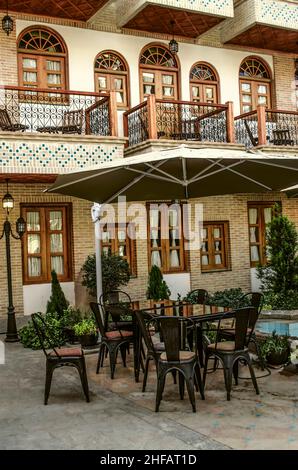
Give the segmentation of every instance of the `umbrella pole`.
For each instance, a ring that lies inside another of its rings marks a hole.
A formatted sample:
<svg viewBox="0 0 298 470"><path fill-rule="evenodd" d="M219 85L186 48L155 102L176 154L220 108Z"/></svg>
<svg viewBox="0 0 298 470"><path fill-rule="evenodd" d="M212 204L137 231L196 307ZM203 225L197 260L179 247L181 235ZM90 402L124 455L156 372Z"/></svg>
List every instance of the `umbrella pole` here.
<svg viewBox="0 0 298 470"><path fill-rule="evenodd" d="M96 276L97 298L98 302L103 292L102 285L102 267L101 260L102 256L101 249L101 240L100 219L100 215L101 205L97 203L94 203L91 210L92 215L92 219L94 223L95 233L95 247L96 269Z"/></svg>

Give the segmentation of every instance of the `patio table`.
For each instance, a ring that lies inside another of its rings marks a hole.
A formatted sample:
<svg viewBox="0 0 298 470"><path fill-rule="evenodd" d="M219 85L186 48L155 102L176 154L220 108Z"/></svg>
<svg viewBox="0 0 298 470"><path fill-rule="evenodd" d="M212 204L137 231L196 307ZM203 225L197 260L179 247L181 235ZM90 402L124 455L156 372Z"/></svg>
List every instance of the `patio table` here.
<svg viewBox="0 0 298 470"><path fill-rule="evenodd" d="M234 318L235 314L234 311L225 311L212 313L212 306L210 306L211 313L206 314L206 313L198 315L192 315L188 316L194 323L196 328L197 336L196 346L197 348L200 365L203 366L203 324L209 322L214 322L219 321L223 318L228 319ZM152 317L156 317L166 315L168 310L172 309L172 313L178 310L182 311L184 306L202 307L202 305L194 304L187 302L180 302L180 305L163 305L159 307L137 309L145 315L149 315ZM135 315L133 315L135 325L136 339L135 357L134 358L136 366L135 367L135 379L138 383L141 361L141 344L142 338L137 324Z"/></svg>

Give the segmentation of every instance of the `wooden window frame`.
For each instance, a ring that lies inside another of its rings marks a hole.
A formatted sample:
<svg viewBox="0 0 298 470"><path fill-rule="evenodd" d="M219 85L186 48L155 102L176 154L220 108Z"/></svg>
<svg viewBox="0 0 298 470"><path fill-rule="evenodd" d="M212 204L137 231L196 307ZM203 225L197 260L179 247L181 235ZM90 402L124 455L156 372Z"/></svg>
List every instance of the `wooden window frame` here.
<svg viewBox="0 0 298 470"><path fill-rule="evenodd" d="M204 252L200 249L200 256L201 272L204 273L216 272L225 271L231 270L230 245L229 221L207 221L203 223L203 228L207 228L208 251ZM212 234L213 229L221 226L222 234L222 247L221 254L224 261L221 265L215 264L215 256L216 254L214 248L214 238ZM202 256L206 254L209 256L209 260L213 260L213 262L206 265L202 265Z"/></svg>
<svg viewBox="0 0 298 470"><path fill-rule="evenodd" d="M71 282L73 279L73 263L72 240L72 207L71 203L59 203L55 204L50 203L46 204L28 203L24 204L21 204L21 213L25 220L27 212L34 212L40 211L40 231L26 231L22 239L22 258L23 280L23 285L51 283L51 255L56 255L50 252L50 234L56 232L56 231L49 230L47 214L51 211L62 211L63 216L62 223L62 230L60 231L63 235L64 275L58 275L59 282ZM28 246L27 241L28 233L40 233L41 245L40 255L42 264L41 267L41 276L37 278L32 278L28 276L28 259L31 255L28 255Z"/></svg>
<svg viewBox="0 0 298 470"><path fill-rule="evenodd" d="M245 62L249 60L254 60L260 62L266 70L268 74L269 78L263 78L250 76L246 77L239 75L239 83L240 105L240 114L247 112L249 111L243 111L243 107L249 105L249 103L243 101L243 95L251 95L252 98L251 103L252 111L256 110L258 105L258 100L259 96L265 96L267 100L267 108L271 110L272 100L272 74L269 65L262 59L258 57L252 56L247 57L241 62L240 69ZM265 94L258 94L258 86L262 85L268 86L268 92ZM251 86L251 92L246 92L242 91L242 83L249 83Z"/></svg>
<svg viewBox="0 0 298 470"><path fill-rule="evenodd" d="M123 91L124 101L122 104L117 102L117 108L123 110L129 109L130 105L130 85L129 68L126 60L120 53L113 50L104 50L97 54L95 58L94 65L94 88L96 92L104 93L108 93L111 91L118 91L113 86L113 79L118 78L123 78L124 86ZM116 56L121 61L123 66L125 70L111 70L107 68L96 68L96 63L98 59L102 54L112 54ZM98 84L98 79L99 75L105 77L107 81L107 86L106 91L101 89Z"/></svg>
<svg viewBox="0 0 298 470"><path fill-rule="evenodd" d="M128 225L132 230L134 225L130 224L107 224L104 231L108 230L112 232L112 238L108 242L102 239L101 242L102 252L104 247L109 247L112 254L119 255L119 246L126 244L126 256L121 257L127 261L130 268L132 278L133 277L137 277L137 267L136 244L136 240L129 237L127 232L128 230ZM118 238L118 230L125 230L126 234L125 243L122 243Z"/></svg>
<svg viewBox="0 0 298 470"><path fill-rule="evenodd" d="M151 203L147 205L147 236L148 258L148 265L149 271L152 267L151 260L151 255L153 251L159 251L161 255L161 265L160 269L163 274L171 274L184 272L188 272L188 259L187 252L185 249L185 242L183 234L183 227L182 206L182 202L180 205L181 210L180 211L181 216L176 229L179 230L180 236L180 244L173 247L170 246L170 237L166 238L161 237L163 229L159 224L158 229L160 232L160 244L158 247L152 248L151 241L150 211ZM173 250L178 250L180 253L180 266L176 268L170 267L170 252ZM159 207L161 204L165 204L171 207L172 203L170 202L164 202L160 201L156 203Z"/></svg>
<svg viewBox="0 0 298 470"><path fill-rule="evenodd" d="M250 265L252 268L261 265L263 266L267 264L266 247L266 226L264 218L264 213L263 209L272 207L272 212L274 215L274 207L277 203L276 201L252 201L247 203L248 226L249 248L249 253ZM249 217L249 208L253 208L258 210L258 219L259 223L255 224L250 224ZM260 258L259 262L251 260L251 246L259 246L259 252ZM250 227L258 227L258 242L251 242L250 237Z"/></svg>
<svg viewBox="0 0 298 470"><path fill-rule="evenodd" d="M190 76L193 69L197 66L201 65L209 68L213 73L217 80L202 80L191 78L189 83L190 85L190 97L191 101L199 103L202 102L207 103L206 96L206 87L215 87L215 98L212 102L212 104L220 104L220 81L218 73L214 67L210 64L206 62L197 62L193 64L190 70ZM203 97L203 101L193 96L193 87L196 86L201 90L201 95L199 95Z"/></svg>
<svg viewBox="0 0 298 470"><path fill-rule="evenodd" d="M156 98L165 101L174 101L180 99L181 91L180 64L176 54L174 58L178 67L172 67L162 66L150 64L144 64L140 62L143 55L146 50L152 47L159 47L167 51L172 55L168 48L165 44L157 43L150 43L145 46L142 50L140 54L139 63L139 79L140 101L143 102L148 95L143 93L143 87L144 83L149 84L143 81L143 72L154 73L155 75L155 94ZM174 74L174 97L164 97L162 94L162 87L165 86L162 82L162 75L167 75Z"/></svg>
<svg viewBox="0 0 298 470"><path fill-rule="evenodd" d="M18 80L19 86L32 87L37 89L48 89L53 91L53 93L58 93L67 90L69 85L68 74L68 51L65 42L59 33L49 28L38 26L30 26L21 32L17 40L18 48ZM24 49L19 47L20 42L25 34L31 31L38 30L45 31L55 36L61 45L64 52L49 52L45 50ZM37 62L37 80L36 84L24 83L23 76L23 58L34 58ZM61 64L61 72L47 71L46 64L47 60L59 61ZM56 84L48 84L47 77L52 72L61 76L61 82L58 87Z"/></svg>

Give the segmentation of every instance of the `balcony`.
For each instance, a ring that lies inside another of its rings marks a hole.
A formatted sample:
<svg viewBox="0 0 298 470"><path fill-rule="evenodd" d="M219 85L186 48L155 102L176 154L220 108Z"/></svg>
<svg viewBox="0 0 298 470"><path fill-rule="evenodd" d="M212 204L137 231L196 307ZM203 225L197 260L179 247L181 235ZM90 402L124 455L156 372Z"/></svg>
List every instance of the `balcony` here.
<svg viewBox="0 0 298 470"><path fill-rule="evenodd" d="M0 171L4 173L55 174L85 168L118 158L122 158L125 139L118 138L116 98L115 93L105 94L68 91L52 91L34 88L6 86L1 86L0 91Z"/></svg>
<svg viewBox="0 0 298 470"><path fill-rule="evenodd" d="M214 1L206 0L184 0L177 2L177 0L129 0L119 0L117 4L117 25L119 28L123 27L128 29L155 32L172 35L171 20L175 22L175 34L182 36L196 38L227 18L233 17L233 0L218 0Z"/></svg>
<svg viewBox="0 0 298 470"><path fill-rule="evenodd" d="M135 107L124 113L124 133L128 140L128 145L130 149L138 147L142 148L149 143L156 147L177 145L178 141L184 141L193 142L197 144L208 143L218 146L224 144L234 144L234 126L233 107L231 102L224 105L182 101L168 101L156 99L154 95L150 95L147 100Z"/></svg>
<svg viewBox="0 0 298 470"><path fill-rule="evenodd" d="M298 112L293 111L273 110L268 109L264 106L258 106L257 110L235 117L235 138L237 143L246 145L246 147L267 146L272 150L272 145L277 151L279 147L286 147L288 152L292 151L297 153L298 139Z"/></svg>
<svg viewBox="0 0 298 470"><path fill-rule="evenodd" d="M291 53L297 53L297 32L298 28L297 24L298 8L297 2L292 0L287 1L281 0L243 0L235 8L235 14L233 19L228 19L223 23L221 33L221 39L223 43L264 49L281 51Z"/></svg>

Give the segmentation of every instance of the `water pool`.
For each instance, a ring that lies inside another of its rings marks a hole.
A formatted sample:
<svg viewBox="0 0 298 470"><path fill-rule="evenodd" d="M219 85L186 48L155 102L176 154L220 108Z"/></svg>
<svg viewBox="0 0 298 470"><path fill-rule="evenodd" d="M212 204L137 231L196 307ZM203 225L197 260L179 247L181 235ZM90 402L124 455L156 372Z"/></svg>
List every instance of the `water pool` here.
<svg viewBox="0 0 298 470"><path fill-rule="evenodd" d="M259 321L256 326L256 330L262 333L266 333L270 334L275 330L277 334L282 335L286 335L292 337L297 337L298 339L298 322L292 321L282 321L276 320L278 321L269 320L271 321Z"/></svg>

